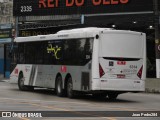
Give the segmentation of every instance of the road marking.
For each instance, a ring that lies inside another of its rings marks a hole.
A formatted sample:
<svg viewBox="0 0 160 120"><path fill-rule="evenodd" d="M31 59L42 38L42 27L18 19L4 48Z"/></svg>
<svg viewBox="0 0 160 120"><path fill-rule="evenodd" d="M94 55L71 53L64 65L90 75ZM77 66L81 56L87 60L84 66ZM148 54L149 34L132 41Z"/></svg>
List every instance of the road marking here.
<svg viewBox="0 0 160 120"><path fill-rule="evenodd" d="M94 117L84 117L78 118L74 117L70 118L72 117L68 118L65 118L63 117L64 118L60 117L56 118L58 117L54 118L43 118L43 120L54 120L52 119L61 120L94 120L95 119L96 120L100 118ZM107 120L112 120L109 118L107 118ZM115 120L114 118L113 120ZM116 118L116 120L117 120L117 119Z"/></svg>
<svg viewBox="0 0 160 120"><path fill-rule="evenodd" d="M33 103L29 103L28 101L28 104L35 106L46 108L50 109L54 109L66 111L71 111L66 109L54 107L48 106L40 105Z"/></svg>
<svg viewBox="0 0 160 120"><path fill-rule="evenodd" d="M83 115L87 115L103 119L110 120L117 120L116 118L112 117L104 117L96 115L87 114L82 112L71 111L70 109L60 108L52 106L42 105L39 104L44 103L56 103L56 102L61 104L62 103L67 103L82 104L79 102L67 102L55 101L51 101L47 102L49 101L34 100L20 99L4 98L0 98L0 100L7 100L11 101L10 100L15 103L22 104L28 104L34 106L36 106L49 109L53 109L63 111L69 111L75 113L81 114ZM105 108L107 107L109 109L121 110L125 111L123 110L128 111L137 111L138 109L141 110L139 109L143 110L146 109L147 111L147 108L142 108L144 109L140 108L132 108L134 107L130 108L125 108L121 106L113 107L110 106L110 107L105 106ZM84 105L88 105L90 107L101 107L101 106L97 104L85 103L84 104ZM31 119L19 118L22 120L29 120ZM41 102L39 103L30 103L32 102ZM22 103L19 103L20 102Z"/></svg>
<svg viewBox="0 0 160 120"><path fill-rule="evenodd" d="M0 98L1 99L15 100L20 100L27 101L31 101L35 102L33 101L38 102L49 103L49 102L53 103L51 102L56 102L66 104L66 103L69 104L67 103L78 104L90 104L92 103L88 103L74 102L70 102L56 101L49 101L39 100L35 100L25 99L21 99L7 98Z"/></svg>
<svg viewBox="0 0 160 120"><path fill-rule="evenodd" d="M76 104L80 104L89 105L91 107L99 107L101 106L97 104L96 106L96 104L86 103L74 102L70 102L56 101L51 101L37 100L22 99L5 98L0 98L0 100L12 100L13 103L13 100L17 102L18 104L19 102L16 101L20 101L25 101L26 104L28 104L28 102L33 102L48 103L54 103L67 104L65 103L69 104L67 103ZM106 107L110 109L118 110L122 110L125 111L123 110L130 111L139 111L148 110L149 109L155 111L153 110L158 111L159 111L159 109L151 108L153 109L149 108L136 108L138 107L134 108L135 107L129 108L125 108L120 106L114 107L110 106L106 106L103 108L107 108ZM23 104L25 103L23 103L21 102L20 105L21 103ZM102 108L103 106L100 107Z"/></svg>
<svg viewBox="0 0 160 120"><path fill-rule="evenodd" d="M116 118L110 117L106 119L110 120L118 120Z"/></svg>
<svg viewBox="0 0 160 120"><path fill-rule="evenodd" d="M71 109L58 108L59 107L48 106L40 105L33 103L35 104L31 103L28 103L28 104L40 107L46 108L59 110L68 111L70 112L79 114L84 115L88 115L93 117L97 117L109 120L118 120L112 117L103 117L98 115L94 115L86 113L79 112L70 110Z"/></svg>
<svg viewBox="0 0 160 120"><path fill-rule="evenodd" d="M69 104L67 103L75 104L79 104L92 105L93 108L94 106L97 107L98 106L99 108L99 105L91 104L92 103L87 103L73 102L69 102L55 101L49 101L35 100L22 99L18 99L6 98L0 98L1 99L16 100L14 101L20 100L27 101L26 103L27 105L28 101L32 102L40 102L45 103L52 102L50 103L54 102L52 103L56 102L66 104L66 103ZM119 108L115 108L108 106L112 109L116 109L117 111L117 109L122 110L127 110L132 111L132 109L125 109L127 108L123 109ZM133 110L135 110L134 108ZM91 107L91 106L90 105L90 107ZM106 106L105 107L106 109Z"/></svg>
<svg viewBox="0 0 160 120"><path fill-rule="evenodd" d="M31 120L27 118L18 117L19 119L24 120Z"/></svg>
<svg viewBox="0 0 160 120"><path fill-rule="evenodd" d="M21 104L28 104L30 102L42 102L43 103L54 102L52 103L56 102L66 104L66 103L69 104L67 103L79 104L83 104L87 105L91 107L99 107L99 105L94 105L90 103L86 103L72 102L68 102L54 101L45 101L37 100L33 100L19 99L5 98L0 98L0 99L4 99L18 101L19 100L20 102L20 100L25 101L27 102ZM108 106L108 108L116 110L124 110L131 111L135 111L135 108L131 109L130 107L130 109L126 108L114 107L112 107ZM105 107L106 109L106 106ZM49 108L49 107L48 106L48 108ZM63 109L62 108L62 110L63 110Z"/></svg>
<svg viewBox="0 0 160 120"><path fill-rule="evenodd" d="M96 118L94 119L96 119L98 118L96 117L108 120L118 120L112 117L103 117L98 115L94 115L81 112L75 111L73 111L69 109L60 108L51 106L46 106L33 103L27 102L24 103L27 104L40 107L45 108L59 110L63 111L67 111L78 114L83 115L88 115ZM18 117L22 120L29 120L31 119L23 118ZM85 119L88 119L88 117L85 117ZM82 119L84 119L83 117ZM91 119L93 119L92 117ZM78 117L78 119L79 119L79 118ZM66 120L66 119L65 118L65 120ZM68 120L69 120L69 119L68 118Z"/></svg>

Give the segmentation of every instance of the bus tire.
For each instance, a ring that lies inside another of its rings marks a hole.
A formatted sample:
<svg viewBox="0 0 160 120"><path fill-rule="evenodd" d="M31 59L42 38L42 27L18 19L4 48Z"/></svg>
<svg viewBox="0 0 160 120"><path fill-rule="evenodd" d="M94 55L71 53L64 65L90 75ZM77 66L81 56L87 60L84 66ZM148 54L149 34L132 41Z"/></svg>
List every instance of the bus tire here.
<svg viewBox="0 0 160 120"><path fill-rule="evenodd" d="M108 99L111 100L116 100L117 96L118 98L118 93L108 93Z"/></svg>
<svg viewBox="0 0 160 120"><path fill-rule="evenodd" d="M24 91L28 90L27 89L27 88L24 84L24 79L23 74L20 74L18 80L18 86L19 90Z"/></svg>
<svg viewBox="0 0 160 120"><path fill-rule="evenodd" d="M62 77L60 76L59 75L56 79L56 92L57 96L62 97L64 94L63 88Z"/></svg>
<svg viewBox="0 0 160 120"><path fill-rule="evenodd" d="M67 85L67 97L72 98L74 98L74 94L73 87L72 78L70 78L72 77L68 78Z"/></svg>

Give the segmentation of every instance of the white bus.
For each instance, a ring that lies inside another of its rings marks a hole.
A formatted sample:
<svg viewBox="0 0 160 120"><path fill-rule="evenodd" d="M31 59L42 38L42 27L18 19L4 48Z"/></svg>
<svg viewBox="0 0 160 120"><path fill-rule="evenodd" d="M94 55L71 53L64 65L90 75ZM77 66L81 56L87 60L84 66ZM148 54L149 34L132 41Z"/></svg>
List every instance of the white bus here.
<svg viewBox="0 0 160 120"><path fill-rule="evenodd" d="M87 94L91 94L95 96L104 97L108 96L109 99L116 99L119 94L127 92L137 92L144 91L145 87L146 69L146 36L144 33L129 31L119 30L115 30L107 28L80 28L78 29L64 30L60 31L55 34L47 35L42 35L26 37L19 37L14 39L15 45L12 57L16 64L10 76L11 82L17 82L20 90L33 90L34 87L38 87L55 89L58 96L62 96L65 95L71 98L78 92L82 92Z"/></svg>

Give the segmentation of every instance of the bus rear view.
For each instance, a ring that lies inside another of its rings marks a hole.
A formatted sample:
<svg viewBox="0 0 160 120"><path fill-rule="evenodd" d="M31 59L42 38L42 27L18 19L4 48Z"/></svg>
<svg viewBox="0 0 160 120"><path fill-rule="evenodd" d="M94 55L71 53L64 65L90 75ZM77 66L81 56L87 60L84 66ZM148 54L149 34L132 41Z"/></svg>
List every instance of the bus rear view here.
<svg viewBox="0 0 160 120"><path fill-rule="evenodd" d="M115 99L118 95L119 94L127 92L137 92L144 91L145 87L146 69L146 37L144 33L135 32L131 31L121 31L113 30L111 31L102 31L104 32L100 33L99 40L98 55L98 57L97 64L93 64L93 71L92 69L93 78L92 89L95 90L99 90L103 93L107 93L108 97L112 99ZM97 69L96 71L94 68L95 66Z"/></svg>

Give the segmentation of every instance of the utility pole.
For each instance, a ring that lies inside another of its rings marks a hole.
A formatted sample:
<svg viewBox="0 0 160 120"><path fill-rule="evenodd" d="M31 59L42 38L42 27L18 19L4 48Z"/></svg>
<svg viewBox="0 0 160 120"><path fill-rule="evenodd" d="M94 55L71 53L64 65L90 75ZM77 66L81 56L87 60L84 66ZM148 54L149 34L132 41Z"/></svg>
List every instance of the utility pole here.
<svg viewBox="0 0 160 120"><path fill-rule="evenodd" d="M155 46L156 60L156 78L160 78L160 35L159 20L159 14L158 1L160 0L153 0L154 10L154 20L155 24L154 22L155 30Z"/></svg>
<svg viewBox="0 0 160 120"><path fill-rule="evenodd" d="M81 24L84 24L84 17L85 17L82 13L81 18Z"/></svg>

